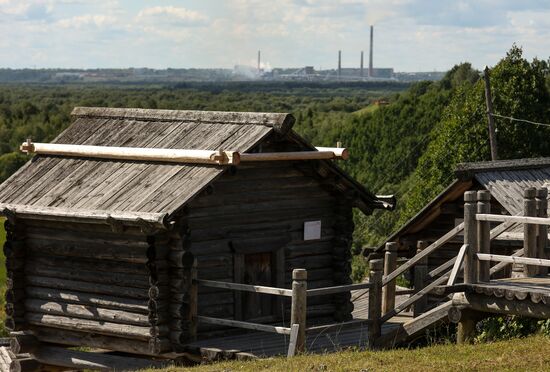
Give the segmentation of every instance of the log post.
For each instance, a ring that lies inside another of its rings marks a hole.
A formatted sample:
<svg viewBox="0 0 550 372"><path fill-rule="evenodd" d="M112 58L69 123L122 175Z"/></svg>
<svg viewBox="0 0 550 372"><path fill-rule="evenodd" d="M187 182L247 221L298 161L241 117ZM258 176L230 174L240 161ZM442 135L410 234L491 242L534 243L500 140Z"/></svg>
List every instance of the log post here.
<svg viewBox="0 0 550 372"><path fill-rule="evenodd" d="M299 327L296 342L296 352L304 352L306 348L306 327L307 305L307 270L303 269L294 269L292 273L292 292L291 315L291 328L294 324L298 324Z"/></svg>
<svg viewBox="0 0 550 372"><path fill-rule="evenodd" d="M388 276L391 273L397 268L397 242L388 242L385 246L384 271L384 277ZM382 313L384 314L392 310L395 306L396 280L394 279L382 288Z"/></svg>
<svg viewBox="0 0 550 372"><path fill-rule="evenodd" d="M490 254L490 230L491 230L489 221L477 221L477 252ZM481 190L477 192L478 203L477 204L477 213L489 214L491 209L490 203L491 195L489 191L485 190ZM478 276L477 281L482 282L488 282L490 279L490 261L483 261L477 260L477 266Z"/></svg>
<svg viewBox="0 0 550 372"><path fill-rule="evenodd" d="M533 224L524 223L524 256L528 258L537 258L537 226ZM532 187L524 190L524 216L537 216L536 201L535 199L536 195L536 189ZM524 265L524 273L526 277L532 277L538 274L538 267L531 265Z"/></svg>
<svg viewBox="0 0 550 372"><path fill-rule="evenodd" d="M368 315L369 324L368 329L368 344L369 348L373 349L381 335L381 306L382 290L383 268L383 260L379 259L369 261L369 282L371 286L369 290Z"/></svg>
<svg viewBox="0 0 550 372"><path fill-rule="evenodd" d="M477 191L466 191L464 195L464 244L469 244L464 259L464 284L471 284L477 281L476 270L476 260L475 255L477 251L477 244L476 207Z"/></svg>
<svg viewBox="0 0 550 372"><path fill-rule="evenodd" d="M537 217L548 218L548 189L544 187L537 189L536 195ZM539 258L546 259L548 258L547 252L548 240L548 225L538 225L537 238L537 242L538 252ZM543 266L539 267L539 274L544 276L548 275L548 268Z"/></svg>
<svg viewBox="0 0 550 372"><path fill-rule="evenodd" d="M416 294L425 287L428 273L428 257L426 257L420 260L419 260L414 269L414 290ZM413 316L416 317L421 314L425 311L428 305L428 295L423 296L414 303L413 308ZM428 241L417 241L417 254L429 246Z"/></svg>

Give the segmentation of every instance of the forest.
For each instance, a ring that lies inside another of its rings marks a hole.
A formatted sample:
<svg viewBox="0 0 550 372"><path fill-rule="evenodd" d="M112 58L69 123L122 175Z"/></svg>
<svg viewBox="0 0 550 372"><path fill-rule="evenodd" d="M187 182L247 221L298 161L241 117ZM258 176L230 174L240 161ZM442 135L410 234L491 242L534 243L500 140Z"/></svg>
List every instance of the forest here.
<svg viewBox="0 0 550 372"><path fill-rule="evenodd" d="M38 142L49 142L70 123L70 111L76 106L140 107L145 108L242 111L291 112L298 119L294 129L317 146L334 146L338 140L351 151L351 159L341 165L375 194L395 194L399 205L395 213L376 212L371 217L356 216L355 254L364 246L375 246L451 182L455 165L460 162L489 160L489 151L483 83L479 73L468 63L462 63L451 69L442 80L436 82L367 84L263 84L245 83L157 85L0 84L0 181L4 180L28 159L17 151L19 144L29 137ZM514 45L491 71L495 112L501 115L531 120L535 122L550 123L550 80L548 61L535 59L530 62L524 58L521 48ZM497 136L501 158L506 159L526 157L550 156L550 128L497 119ZM384 104L374 103L383 97Z"/></svg>

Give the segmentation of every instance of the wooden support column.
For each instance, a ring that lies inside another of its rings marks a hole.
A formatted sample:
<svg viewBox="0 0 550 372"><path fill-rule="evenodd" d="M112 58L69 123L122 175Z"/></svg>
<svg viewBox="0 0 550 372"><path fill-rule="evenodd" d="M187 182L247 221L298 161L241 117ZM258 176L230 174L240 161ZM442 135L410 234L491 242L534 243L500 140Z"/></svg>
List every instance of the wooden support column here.
<svg viewBox="0 0 550 372"><path fill-rule="evenodd" d="M538 225L537 238L537 242L538 252L539 258L545 259L549 258L547 253L548 239L548 225ZM537 217L548 218L548 189L544 187L537 189L536 195ZM541 266L539 269L539 274L544 276L548 275L548 267Z"/></svg>
<svg viewBox="0 0 550 372"><path fill-rule="evenodd" d="M489 221L477 221L477 252L490 254L490 230L491 230ZM490 202L491 195L489 191L485 190L481 190L477 192L478 203L477 204L477 213L489 214L491 209ZM477 281L482 282L488 282L490 279L490 261L481 261L477 260L477 266L478 276Z"/></svg>
<svg viewBox="0 0 550 372"><path fill-rule="evenodd" d="M477 233L476 212L477 208L476 204L477 196L477 191L466 191L464 195L464 244L468 244L468 248L465 254L464 261L464 284L471 284L477 282L477 263L475 257L477 250ZM457 334L457 343L462 344L472 342L475 330L475 320L471 317L463 316L458 323Z"/></svg>
<svg viewBox="0 0 550 372"><path fill-rule="evenodd" d="M469 244L464 259L464 284L471 284L477 282L476 267L476 262L475 255L477 251L477 225L475 217L476 215L476 209L477 191L466 191L464 195L464 244Z"/></svg>
<svg viewBox="0 0 550 372"><path fill-rule="evenodd" d="M388 242L385 246L384 271L384 277L388 276L391 273L397 268L397 242ZM384 314L392 310L395 306L396 280L394 279L388 283L382 289L382 313Z"/></svg>
<svg viewBox="0 0 550 372"><path fill-rule="evenodd" d="M371 286L369 290L368 317L369 322L368 331L368 344L369 348L373 349L381 335L381 308L382 290L383 268L383 260L379 259L369 261L369 266L370 270L369 275L369 282Z"/></svg>
<svg viewBox="0 0 550 372"><path fill-rule="evenodd" d="M291 328L294 324L298 324L299 327L296 342L296 352L302 352L306 351L306 327L307 305L307 271L304 269L294 269L292 273L292 291L291 314Z"/></svg>
<svg viewBox="0 0 550 372"><path fill-rule="evenodd" d="M533 224L524 224L524 256L528 258L537 258L538 253L537 250L537 226ZM536 195L536 189L532 187L524 190L524 216L537 216L536 201L535 199ZM532 277L538 274L538 267L531 265L524 265L524 273L526 277Z"/></svg>
<svg viewBox="0 0 550 372"><path fill-rule="evenodd" d="M428 274L428 257L425 257L418 261L418 262L414 268L414 290L416 294L425 287ZM414 303L413 308L413 316L415 317L425 312L428 306L428 296L423 296ZM429 246L428 242L424 241L417 241L417 254L421 252Z"/></svg>

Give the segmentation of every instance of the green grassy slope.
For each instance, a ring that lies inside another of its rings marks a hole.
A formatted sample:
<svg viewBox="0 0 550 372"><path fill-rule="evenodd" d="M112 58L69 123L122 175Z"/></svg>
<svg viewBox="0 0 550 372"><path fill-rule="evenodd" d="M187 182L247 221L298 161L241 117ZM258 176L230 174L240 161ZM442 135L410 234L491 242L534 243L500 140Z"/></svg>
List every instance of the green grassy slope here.
<svg viewBox="0 0 550 372"><path fill-rule="evenodd" d="M245 362L229 362L217 363L190 368L169 368L164 371L190 371L194 372L233 371L336 371L404 371L410 372L423 371L550 371L550 339L542 336L531 336L531 337L487 344L467 345L439 345L412 350L406 349L373 352L369 351L347 351L338 353L322 355L309 355L301 356L290 359L278 358Z"/></svg>

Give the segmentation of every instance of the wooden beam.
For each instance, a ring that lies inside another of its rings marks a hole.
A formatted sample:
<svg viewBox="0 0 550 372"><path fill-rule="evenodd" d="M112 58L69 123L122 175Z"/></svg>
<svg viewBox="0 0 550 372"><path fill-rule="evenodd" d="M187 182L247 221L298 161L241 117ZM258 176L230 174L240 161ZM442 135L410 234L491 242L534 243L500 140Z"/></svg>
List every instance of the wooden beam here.
<svg viewBox="0 0 550 372"><path fill-rule="evenodd" d="M538 225L550 225L550 218L533 217L525 216L512 216L506 215L484 214L477 214L475 218L479 221L504 222L519 223L524 223Z"/></svg>
<svg viewBox="0 0 550 372"><path fill-rule="evenodd" d="M493 296L486 296L485 294L471 293L466 292L457 294L453 298L453 305L465 306L474 310L479 311L500 314L525 316L540 319L546 319L550 318L550 307L542 302L538 303L534 303L531 301L523 301L509 300L504 297L500 298Z"/></svg>
<svg viewBox="0 0 550 372"><path fill-rule="evenodd" d="M112 160L146 161L178 163L203 164L228 165L237 165L240 161L239 153L234 151L212 150L180 149L150 148L124 147L80 145L45 143L32 143L28 141L21 144L20 151L27 153L33 153L47 155L93 158Z"/></svg>
<svg viewBox="0 0 550 372"><path fill-rule="evenodd" d="M523 239L524 237L524 255L528 258L537 258L537 226L532 224L524 224ZM536 200L536 190L533 186L524 190L524 204L523 202L524 210L524 216L529 217L537 215ZM528 277L532 277L538 274L538 267L526 264L528 265L524 265L524 274Z"/></svg>
<svg viewBox="0 0 550 372"><path fill-rule="evenodd" d="M197 318L200 323L233 327L237 328L241 328L272 333L282 334L289 335L291 331L291 328L274 326L234 320L217 318L202 316L197 316Z"/></svg>
<svg viewBox="0 0 550 372"><path fill-rule="evenodd" d="M202 286L217 288L221 288L239 291L244 291L248 292L268 294L288 297L292 297L292 290L288 289L279 288L263 286L252 285L236 283L207 280L198 279L197 283ZM309 296L309 290L308 293Z"/></svg>
<svg viewBox="0 0 550 372"><path fill-rule="evenodd" d="M464 224L463 222L456 226L443 236L430 245L412 258L406 263L402 265L392 273L383 279L383 285L385 285L415 265L419 261L426 257L431 253L456 236L464 229Z"/></svg>
<svg viewBox="0 0 550 372"><path fill-rule="evenodd" d="M292 273L292 290L291 313L291 324L298 324L299 326L296 343L296 352L302 352L306 351L306 332L307 310L307 269L294 269Z"/></svg>
<svg viewBox="0 0 550 372"><path fill-rule="evenodd" d="M345 285L328 287L312 289L307 290L307 297L325 295L337 293L348 292L352 290L367 289L371 287L371 283L359 283L357 284Z"/></svg>
<svg viewBox="0 0 550 372"><path fill-rule="evenodd" d="M387 242L385 247L384 266L384 276L387 276L393 272L397 267L397 242ZM382 289L382 313L385 313L390 310L394 308L395 304L396 290L396 280L394 280L385 285Z"/></svg>
<svg viewBox="0 0 550 372"><path fill-rule="evenodd" d="M525 257L512 256L489 254L484 254L478 253L477 256L479 260L486 261L494 261L501 262L522 264L526 265L539 266L550 267L550 260L546 259L531 258Z"/></svg>
<svg viewBox="0 0 550 372"><path fill-rule="evenodd" d="M111 370L123 371L140 370L155 367L165 366L170 363L166 361L157 361L133 357L124 357L99 353L85 352L50 346L45 346L40 348L31 354L33 358L42 363L49 365L64 367L77 370L98 370L113 371Z"/></svg>
<svg viewBox="0 0 550 372"><path fill-rule="evenodd" d="M371 349L375 348L382 333L381 330L382 329L381 308L383 268L383 260L379 259L369 261L369 266L370 270L369 275L369 281L372 286L369 291L368 298L368 319L370 322L368 329L368 344Z"/></svg>
<svg viewBox="0 0 550 372"><path fill-rule="evenodd" d="M295 355L298 336L299 329L299 325L297 324L292 324L290 333L289 348L288 346L287 358L293 357Z"/></svg>
<svg viewBox="0 0 550 372"><path fill-rule="evenodd" d="M322 160L339 159L333 151L297 151L295 152L254 153L244 153L240 154L240 161L244 162L278 161L307 160Z"/></svg>
<svg viewBox="0 0 550 372"><path fill-rule="evenodd" d="M426 295L438 286L444 283L448 279L448 275L444 275L431 283L410 297L404 302L400 304L394 309L387 313L382 316L381 321L385 322L387 321L407 308L418 300Z"/></svg>
<svg viewBox="0 0 550 372"><path fill-rule="evenodd" d="M464 259L466 253L469 248L467 244L464 244L460 249L453 267L449 276L449 278L447 282L447 286L451 286L455 284L459 272L463 265Z"/></svg>
<svg viewBox="0 0 550 372"><path fill-rule="evenodd" d="M68 221L77 220L81 222L108 224L111 219L115 219L129 225L140 226L144 221L159 229L166 229L165 223L166 213L148 213L134 212L112 211L78 210L54 207L34 206L21 205L0 203L0 214L5 215L11 213L28 219L54 221Z"/></svg>
<svg viewBox="0 0 550 372"><path fill-rule="evenodd" d="M491 267L490 271L490 275L493 275L498 272L502 270L510 264L510 262L500 262L492 267ZM519 257L523 256L524 252L524 249L522 248L510 256L513 257Z"/></svg>
<svg viewBox="0 0 550 372"><path fill-rule="evenodd" d="M321 152L328 151L333 152L336 158L339 159L345 160L349 159L349 152L347 148L343 148L337 147L338 148L328 147L316 147L316 150Z"/></svg>

